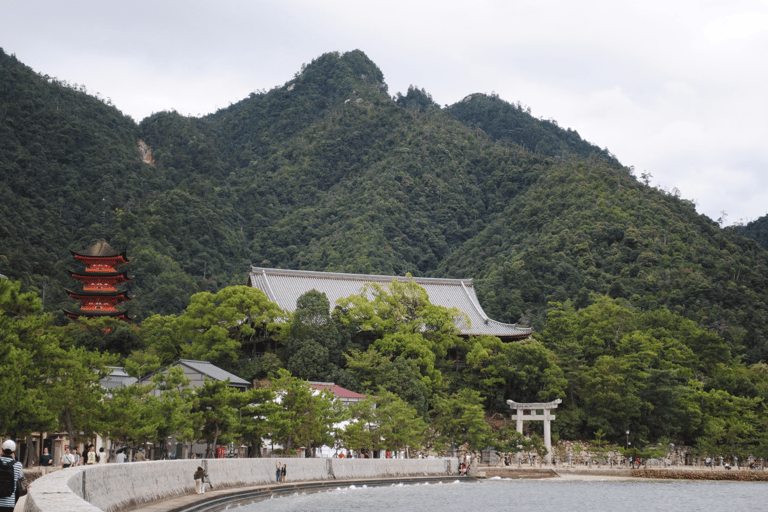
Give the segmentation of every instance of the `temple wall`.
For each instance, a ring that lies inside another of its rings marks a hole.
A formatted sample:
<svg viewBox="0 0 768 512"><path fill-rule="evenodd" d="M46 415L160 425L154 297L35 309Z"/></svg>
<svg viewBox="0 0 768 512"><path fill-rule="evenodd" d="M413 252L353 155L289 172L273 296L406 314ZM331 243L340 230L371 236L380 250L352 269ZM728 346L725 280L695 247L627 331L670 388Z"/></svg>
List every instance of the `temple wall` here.
<svg viewBox="0 0 768 512"><path fill-rule="evenodd" d="M213 490L275 484L275 463L286 464L288 483L315 481L382 478L416 476L439 476L457 473L457 459L338 459L318 458L256 459L220 459L157 461L75 467L56 471L34 481L26 498L25 512L112 512L133 508L139 505L195 492L193 474L199 465L205 467Z"/></svg>

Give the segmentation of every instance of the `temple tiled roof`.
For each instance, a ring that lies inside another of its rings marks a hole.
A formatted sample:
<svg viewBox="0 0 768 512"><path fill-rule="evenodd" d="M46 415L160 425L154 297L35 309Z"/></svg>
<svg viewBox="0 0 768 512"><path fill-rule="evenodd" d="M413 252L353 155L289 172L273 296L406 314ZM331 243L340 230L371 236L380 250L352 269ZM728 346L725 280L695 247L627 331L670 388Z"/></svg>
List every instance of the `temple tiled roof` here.
<svg viewBox="0 0 768 512"><path fill-rule="evenodd" d="M183 366L192 369L200 374L208 377L215 381L224 381L228 379L230 380L230 385L234 387L249 387L251 383L223 369L218 367L207 361L181 359L171 366Z"/></svg>
<svg viewBox="0 0 768 512"><path fill-rule="evenodd" d="M137 379L128 375L123 367L107 367L111 370L111 374L100 381L102 386L107 389L123 388L131 385L137 382Z"/></svg>
<svg viewBox="0 0 768 512"><path fill-rule="evenodd" d="M503 338L521 339L531 334L532 329L519 327L515 324L507 324L490 319L485 313L480 305L471 279L413 278L394 276L351 274L277 269L257 267L251 267L247 285L263 290L270 300L286 311L294 311L299 297L305 293L314 289L325 294L333 307L338 300L361 292L365 284L374 283L384 286L389 285L394 280L406 282L412 279L425 289L432 304L450 308L454 307L466 314L471 323L467 325L464 321L457 325L463 335L491 335Z"/></svg>

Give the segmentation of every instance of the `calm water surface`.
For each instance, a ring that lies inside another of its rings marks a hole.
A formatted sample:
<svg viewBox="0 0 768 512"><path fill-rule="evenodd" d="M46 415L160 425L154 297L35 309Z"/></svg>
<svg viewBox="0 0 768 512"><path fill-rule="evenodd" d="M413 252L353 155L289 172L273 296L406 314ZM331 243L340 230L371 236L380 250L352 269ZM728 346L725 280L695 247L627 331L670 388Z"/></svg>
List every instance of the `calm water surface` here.
<svg viewBox="0 0 768 512"><path fill-rule="evenodd" d="M313 494L297 494L232 508L238 512L334 512L345 511L418 512L454 512L534 510L543 512L688 511L727 511L768 510L768 484L739 482L637 481L582 481L497 479L474 483L464 482L412 485L395 485L387 487L345 487Z"/></svg>

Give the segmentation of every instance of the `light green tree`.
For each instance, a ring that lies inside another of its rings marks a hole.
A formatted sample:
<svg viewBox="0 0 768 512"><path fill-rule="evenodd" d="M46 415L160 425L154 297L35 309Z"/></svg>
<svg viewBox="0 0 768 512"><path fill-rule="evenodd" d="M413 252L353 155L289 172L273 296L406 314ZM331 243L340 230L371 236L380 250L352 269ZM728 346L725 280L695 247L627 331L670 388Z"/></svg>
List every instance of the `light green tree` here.
<svg viewBox="0 0 768 512"><path fill-rule="evenodd" d="M377 338L373 345L382 354L395 357L400 356L415 361L421 372L421 380L430 391L436 391L442 388L443 380L442 374L435 366L436 359L444 357L448 349L460 343L458 323L469 323L468 318L457 309L438 306L431 303L425 290L412 280L405 282L394 280L390 285L384 286L374 283L366 284L362 293L339 300L343 312L341 318L344 323L357 325L361 330L374 332Z"/></svg>
<svg viewBox="0 0 768 512"><path fill-rule="evenodd" d="M356 451L365 450L391 450L397 452L405 448L407 454L412 450L416 450L423 446L427 429L427 425L414 408L394 394L381 388L376 396L370 396L363 400L349 406L349 411L351 422L346 426L342 438L346 447Z"/></svg>
<svg viewBox="0 0 768 512"><path fill-rule="evenodd" d="M162 315L156 314L146 319L142 324L143 333L142 334L144 351L158 358L162 365L168 365L178 360L183 355L182 346L182 340L179 330L179 318L174 315Z"/></svg>
<svg viewBox="0 0 768 512"><path fill-rule="evenodd" d="M47 397L50 401L50 407L58 413L60 424L68 434L71 443L75 445L82 441L93 439L107 429L105 422L106 415L105 390L99 381L110 374L109 366L115 366L119 360L114 356L88 351L81 347L77 348L73 347L61 354L61 359L51 363L50 382Z"/></svg>
<svg viewBox="0 0 768 512"><path fill-rule="evenodd" d="M405 358L401 355L396 357L380 353L374 346L365 351L353 350L345 355L347 362L347 370L357 381L359 388L369 394L373 394L379 389L384 389L397 395L414 407L421 417L426 417L429 404L429 391L421 378L420 370L415 360Z"/></svg>
<svg viewBox="0 0 768 512"><path fill-rule="evenodd" d="M229 386L229 381L213 381L206 379L205 384L195 390L191 414L198 419L200 429L196 437L205 441L208 445L206 457L213 457L216 446L222 442L226 444L237 439L241 436L240 425L240 409L242 405L240 391Z"/></svg>
<svg viewBox="0 0 768 512"><path fill-rule="evenodd" d="M272 441L283 445L284 449L290 451L299 447L316 448L325 445L332 445L335 439L335 424L341 421L344 413L341 404L334 400L332 393L328 389L319 392L311 388L308 382L294 377L286 370L280 370L272 385L279 407L269 418L269 430Z"/></svg>
<svg viewBox="0 0 768 512"><path fill-rule="evenodd" d="M163 420L155 415L150 403L151 398L149 394L155 388L155 384L134 384L129 386L114 389L109 392L109 398L106 402L107 407L105 425L103 433L116 443L136 447L143 443L149 442L153 443L159 438L158 434L159 424Z"/></svg>
<svg viewBox="0 0 768 512"><path fill-rule="evenodd" d="M24 438L33 433L57 428L57 407L51 403L49 392L49 381L52 365L57 364L62 353L52 327L50 315L41 314L41 303L34 292L20 293L20 283L0 278L0 390L0 409L3 413L0 417L0 431L14 438ZM31 463L32 450L27 450L27 464Z"/></svg>
<svg viewBox="0 0 768 512"><path fill-rule="evenodd" d="M284 325L278 322L285 316L283 312L275 303L271 302L261 290L246 286L230 286L214 294L203 292L193 295L185 312L178 319L179 336L188 344L182 345L182 351L187 357L207 361L221 365L230 365L236 361L243 344L280 331Z"/></svg>
<svg viewBox="0 0 768 512"><path fill-rule="evenodd" d="M190 380L185 377L183 369L178 366L172 366L165 371L156 373L152 378L152 382L158 393L154 395L148 395L146 399L150 411L149 416L157 426L157 438L153 440L161 443L163 456L167 451L167 442L171 437L184 441L192 441L198 438L196 435L203 420L200 414L195 414L193 407L195 403L195 394L193 389L189 387Z"/></svg>
<svg viewBox="0 0 768 512"><path fill-rule="evenodd" d="M434 445L439 448L454 446L459 449L466 445L469 451L482 450L493 443L493 436L491 428L484 418L484 410L479 392L465 388L447 397L436 396L434 400L434 407L431 413L431 426L435 433Z"/></svg>
<svg viewBox="0 0 768 512"><path fill-rule="evenodd" d="M270 434L269 426L270 418L279 410L279 405L275 401L275 393L271 389L263 388L255 388L246 393L240 393L240 432L243 442L251 446L251 457L260 457L263 439L268 438Z"/></svg>

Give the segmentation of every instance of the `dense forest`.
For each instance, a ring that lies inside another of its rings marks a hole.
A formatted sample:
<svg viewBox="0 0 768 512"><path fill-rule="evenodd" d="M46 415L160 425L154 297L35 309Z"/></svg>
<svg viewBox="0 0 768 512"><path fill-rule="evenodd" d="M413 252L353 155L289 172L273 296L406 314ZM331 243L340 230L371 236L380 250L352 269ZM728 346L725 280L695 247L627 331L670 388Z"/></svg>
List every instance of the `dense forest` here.
<svg viewBox="0 0 768 512"><path fill-rule="evenodd" d="M537 119L522 103L511 104L494 95L472 94L452 106L440 107L418 86L391 97L381 70L360 51L324 54L303 67L285 85L257 93L201 119L170 112L157 113L136 123L105 98L90 95L85 86L37 73L0 49L0 272L38 295L56 325L67 326L61 307L75 307L63 289L76 286L65 271L76 266L68 251L83 249L102 237L132 257L129 311L137 316L135 327L118 329L108 340L80 340L82 345L128 355L134 348L147 348L168 319L184 318L199 292L214 294L245 282L249 264L281 268L431 277L474 278L482 306L493 319L535 327L535 341L502 347L485 340L457 347L452 354L474 369L458 371L437 353L445 394L470 388L480 390L487 411L502 411L507 398L545 399L568 398L559 428L565 437L588 436L598 430L618 438L628 423L641 425L647 440L680 437L692 443L704 430L701 418L714 407L713 389L745 401L756 426L765 419L763 363L768 353L768 257L763 219L742 228L724 228L696 211L693 202L647 185L610 153L551 120ZM342 322L329 365L306 377L335 376L351 387L366 388L363 373L348 373L342 353L356 350L360 359L369 346L345 331ZM433 388L401 390L421 413L428 414ZM265 376L267 370L255 362L221 362L251 379ZM612 421L600 401L632 408ZM303 366L278 350L278 364L295 371ZM526 361L530 368L501 371L503 361ZM622 378L637 387L611 391ZM609 397L584 396L589 389L603 389ZM679 417L685 406L698 421ZM612 383L600 381L607 372L619 379ZM495 376L476 370L491 365Z"/></svg>

